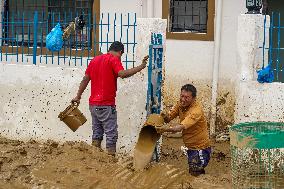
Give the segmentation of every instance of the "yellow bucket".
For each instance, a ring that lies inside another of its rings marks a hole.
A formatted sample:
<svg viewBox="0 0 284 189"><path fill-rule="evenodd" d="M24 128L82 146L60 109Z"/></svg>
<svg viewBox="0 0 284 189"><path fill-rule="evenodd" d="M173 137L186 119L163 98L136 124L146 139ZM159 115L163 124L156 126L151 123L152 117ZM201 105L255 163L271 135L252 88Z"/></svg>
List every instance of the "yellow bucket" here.
<svg viewBox="0 0 284 189"><path fill-rule="evenodd" d="M58 118L62 121L74 132L87 121L86 117L81 112L78 108L78 104L76 103L72 103L72 104L68 106L65 110L58 115Z"/></svg>

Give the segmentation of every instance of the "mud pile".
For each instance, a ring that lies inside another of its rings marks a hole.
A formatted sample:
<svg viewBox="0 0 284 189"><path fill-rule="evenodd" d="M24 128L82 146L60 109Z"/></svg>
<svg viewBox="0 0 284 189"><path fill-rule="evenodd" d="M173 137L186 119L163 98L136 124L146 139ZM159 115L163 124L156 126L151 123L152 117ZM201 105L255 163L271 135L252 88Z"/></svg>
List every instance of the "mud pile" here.
<svg viewBox="0 0 284 189"><path fill-rule="evenodd" d="M164 164L158 164L151 166L148 170L137 172L133 168L133 159L125 157L117 159L111 157L100 151L96 148L83 143L77 143L71 142L60 145L57 143L50 141L44 144L40 144L33 141L26 143L0 138L0 147L1 151L0 156L0 188L11 188L15 189L20 188L31 188L33 187L50 188L54 187L59 188L102 188L110 189L121 188L131 189L140 188L180 188L183 186L190 186L186 181L186 174L173 166Z"/></svg>
<svg viewBox="0 0 284 189"><path fill-rule="evenodd" d="M213 157L212 165L219 164L215 167L209 167L209 174L198 178L188 176L186 157L182 155L179 149L182 142L180 139L164 139L163 152L161 163L153 163L145 170L136 172L133 168L133 159L122 155L117 159L111 157L100 151L96 148L83 143L70 142L62 144L50 141L46 143L42 144L32 141L26 143L0 138L0 189L46 188L73 189L71 188L98 189L169 189L212 188L229 188L223 185L229 182L224 177L224 173L217 174L224 165L224 161L217 162Z"/></svg>

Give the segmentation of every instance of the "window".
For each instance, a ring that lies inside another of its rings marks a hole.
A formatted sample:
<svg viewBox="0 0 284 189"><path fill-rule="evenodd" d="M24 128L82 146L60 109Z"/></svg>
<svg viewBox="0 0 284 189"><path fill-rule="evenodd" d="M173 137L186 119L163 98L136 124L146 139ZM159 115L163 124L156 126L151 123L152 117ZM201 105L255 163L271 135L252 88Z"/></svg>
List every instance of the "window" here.
<svg viewBox="0 0 284 189"><path fill-rule="evenodd" d="M206 33L207 31L207 0L190 1L186 0L171 0L170 13L170 28L169 28L171 32L189 32L202 33Z"/></svg>
<svg viewBox="0 0 284 189"><path fill-rule="evenodd" d="M12 46L16 43L27 46L32 46L34 38L34 12L37 11L38 13L38 21L37 42L38 46L45 45L45 40L46 36L57 23L61 23L61 25L66 26L72 21L74 21L75 17L79 15L83 14L87 24L83 31L76 35L72 35L69 40L66 41L64 45L67 47L76 48L80 48L89 47L92 40L92 34L93 4L93 0L24 0L6 0L4 7L3 26L5 39L4 41L5 43Z"/></svg>
<svg viewBox="0 0 284 189"><path fill-rule="evenodd" d="M214 39L214 22L215 0L163 0L163 18L168 20L167 38L172 39L205 40L209 41Z"/></svg>

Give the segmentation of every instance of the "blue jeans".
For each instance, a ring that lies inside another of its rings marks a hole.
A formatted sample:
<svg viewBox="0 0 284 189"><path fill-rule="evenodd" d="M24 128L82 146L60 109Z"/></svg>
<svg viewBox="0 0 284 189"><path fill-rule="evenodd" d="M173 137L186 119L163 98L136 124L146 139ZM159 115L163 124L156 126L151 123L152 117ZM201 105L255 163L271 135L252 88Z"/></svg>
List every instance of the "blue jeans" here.
<svg viewBox="0 0 284 189"><path fill-rule="evenodd" d="M110 148L115 149L116 147L116 143L118 138L117 121L117 115L116 108L113 106L89 106L92 117L92 129L93 131L92 140L102 141L103 139L104 134L106 134L106 148Z"/></svg>
<svg viewBox="0 0 284 189"><path fill-rule="evenodd" d="M188 156L189 172L190 174L195 175L205 174L205 170L204 169L208 164L210 160L211 154L211 147L201 150L188 150L187 152Z"/></svg>

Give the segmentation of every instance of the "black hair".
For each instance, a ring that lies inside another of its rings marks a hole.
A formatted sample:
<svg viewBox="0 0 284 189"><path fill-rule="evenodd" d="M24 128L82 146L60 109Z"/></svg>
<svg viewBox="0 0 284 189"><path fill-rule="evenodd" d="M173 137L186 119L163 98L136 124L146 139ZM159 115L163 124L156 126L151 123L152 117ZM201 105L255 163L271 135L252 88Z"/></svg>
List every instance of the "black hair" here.
<svg viewBox="0 0 284 189"><path fill-rule="evenodd" d="M191 84L187 84L183 86L182 85L181 91L184 91L182 90L189 92L193 93L192 94L192 97L196 97L197 93L197 89Z"/></svg>
<svg viewBox="0 0 284 189"><path fill-rule="evenodd" d="M120 51L123 53L124 53L124 46L121 42L117 41L113 42L109 48L109 51L121 52Z"/></svg>

